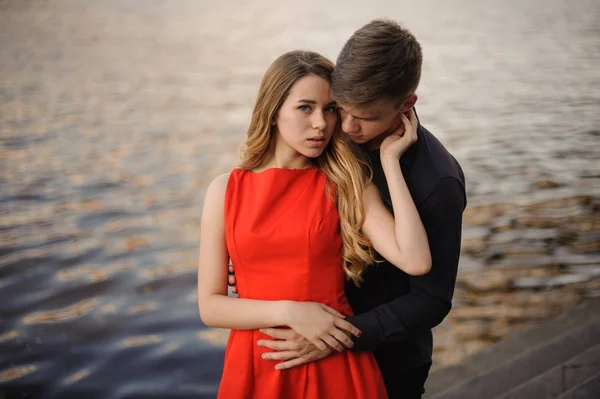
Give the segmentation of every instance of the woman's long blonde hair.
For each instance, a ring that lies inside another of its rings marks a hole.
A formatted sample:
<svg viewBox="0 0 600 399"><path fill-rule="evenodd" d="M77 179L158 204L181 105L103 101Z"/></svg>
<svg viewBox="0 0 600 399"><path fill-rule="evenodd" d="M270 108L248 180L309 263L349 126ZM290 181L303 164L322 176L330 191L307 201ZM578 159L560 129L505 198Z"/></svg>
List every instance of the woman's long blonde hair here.
<svg viewBox="0 0 600 399"><path fill-rule="evenodd" d="M341 222L343 267L347 277L351 279L358 285L362 280L361 276L366 266L374 262L374 252L371 244L361 231L365 217L363 195L367 183L366 172L369 166L354 155L347 140L338 123L332 138L320 157L312 159L313 163L323 171L336 190L335 197ZM330 82L334 66L331 61L317 53L306 51L294 51L283 54L273 62L263 77L247 134L247 138L241 154L242 160L241 169L251 170L259 168L273 156L275 144L274 128L271 124L294 84L302 77L313 74Z"/></svg>

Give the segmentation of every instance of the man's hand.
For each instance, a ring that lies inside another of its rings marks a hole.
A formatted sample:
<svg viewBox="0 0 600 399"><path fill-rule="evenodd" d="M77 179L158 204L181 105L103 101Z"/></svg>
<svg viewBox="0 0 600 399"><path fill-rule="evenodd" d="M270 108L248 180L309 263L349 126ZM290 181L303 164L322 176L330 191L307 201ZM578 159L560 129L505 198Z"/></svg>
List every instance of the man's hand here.
<svg viewBox="0 0 600 399"><path fill-rule="evenodd" d="M237 288L233 265L230 264L228 267L228 284L231 288L233 293L237 294L238 293Z"/></svg>
<svg viewBox="0 0 600 399"><path fill-rule="evenodd" d="M300 365L325 358L333 352L332 348L328 348L324 351L320 349L303 337L297 334L291 329L268 328L259 330L263 333L277 340L259 340L257 345L274 350L273 352L267 352L262 355L263 359L283 361L274 366L278 370L283 370L299 366Z"/></svg>

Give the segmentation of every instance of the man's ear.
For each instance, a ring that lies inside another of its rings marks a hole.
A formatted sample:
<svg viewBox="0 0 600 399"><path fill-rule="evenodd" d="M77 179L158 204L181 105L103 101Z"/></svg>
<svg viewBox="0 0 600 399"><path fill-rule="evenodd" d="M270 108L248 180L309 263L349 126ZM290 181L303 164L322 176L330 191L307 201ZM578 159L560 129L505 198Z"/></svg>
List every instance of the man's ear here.
<svg viewBox="0 0 600 399"><path fill-rule="evenodd" d="M411 109L413 108L416 103L418 99L418 97L416 93L414 93L409 96L404 101L401 107L401 111L402 113L406 113Z"/></svg>

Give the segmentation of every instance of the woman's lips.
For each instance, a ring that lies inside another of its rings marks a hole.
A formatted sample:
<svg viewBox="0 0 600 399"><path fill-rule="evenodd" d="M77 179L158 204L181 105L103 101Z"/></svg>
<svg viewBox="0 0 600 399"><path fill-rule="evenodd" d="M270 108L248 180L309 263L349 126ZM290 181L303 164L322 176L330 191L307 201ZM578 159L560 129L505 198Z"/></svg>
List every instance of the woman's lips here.
<svg viewBox="0 0 600 399"><path fill-rule="evenodd" d="M322 138L312 138L307 140L310 146L315 147L322 147L325 145L326 141L324 137Z"/></svg>

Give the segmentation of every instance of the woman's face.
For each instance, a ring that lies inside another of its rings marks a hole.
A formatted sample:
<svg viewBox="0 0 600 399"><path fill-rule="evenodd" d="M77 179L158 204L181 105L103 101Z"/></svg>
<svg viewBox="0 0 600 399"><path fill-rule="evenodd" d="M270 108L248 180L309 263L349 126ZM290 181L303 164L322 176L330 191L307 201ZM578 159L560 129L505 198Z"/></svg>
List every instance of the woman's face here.
<svg viewBox="0 0 600 399"><path fill-rule="evenodd" d="M292 87L288 96L280 108L272 124L277 127L277 147L284 145L290 149L304 156L311 158L319 157L329 142L335 129L338 117L336 105L330 94L328 81L318 76L312 74L299 79Z"/></svg>

